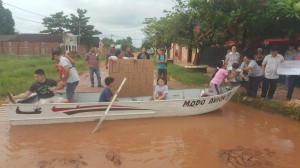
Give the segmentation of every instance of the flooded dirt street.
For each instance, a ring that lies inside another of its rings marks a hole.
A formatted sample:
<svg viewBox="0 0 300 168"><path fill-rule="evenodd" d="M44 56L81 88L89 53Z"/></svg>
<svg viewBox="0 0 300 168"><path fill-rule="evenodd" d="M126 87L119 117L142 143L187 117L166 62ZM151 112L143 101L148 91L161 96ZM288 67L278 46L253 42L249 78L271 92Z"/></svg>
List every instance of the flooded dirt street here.
<svg viewBox="0 0 300 168"><path fill-rule="evenodd" d="M234 167L241 168L300 168L300 122L284 117L256 110L240 104L228 103L221 109L203 115L184 117L142 119L111 121L104 121L100 130L95 134L91 133L98 122L24 126L10 126L2 107L0 105L0 168L98 168L102 167L108 168L113 167L131 168L135 167L152 168L160 167L173 168L230 168ZM82 73L78 91L88 91L101 92L102 88L91 87L88 78L88 73ZM183 85L171 78L168 82L172 89L195 87L188 85ZM102 83L107 73L106 69L101 69Z"/></svg>
<svg viewBox="0 0 300 168"><path fill-rule="evenodd" d="M4 113L0 113L0 168L37 167L43 168L62 167L72 168L121 167L128 168L137 167L150 168L157 167L190 168L207 167L211 168L244 167L247 161L248 167L296 168L300 166L300 123L288 118L259 111L237 104L229 103L218 111L202 115L186 117L144 119L111 121L104 121L101 130L95 134L90 134L97 122L27 126L10 126Z"/></svg>

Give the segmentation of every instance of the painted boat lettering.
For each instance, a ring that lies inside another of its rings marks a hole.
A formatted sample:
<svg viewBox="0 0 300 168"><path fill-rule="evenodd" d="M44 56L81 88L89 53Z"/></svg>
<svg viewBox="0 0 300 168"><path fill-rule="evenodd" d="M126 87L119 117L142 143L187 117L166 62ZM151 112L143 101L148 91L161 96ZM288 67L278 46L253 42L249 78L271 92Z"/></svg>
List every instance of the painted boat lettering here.
<svg viewBox="0 0 300 168"><path fill-rule="evenodd" d="M206 100L188 100L184 101L182 108L183 107L195 107L200 105L204 105L206 102ZM207 104L209 104L218 103L222 101L226 101L231 98L231 93L228 93L228 94L218 97L211 98L208 102Z"/></svg>
<svg viewBox="0 0 300 168"><path fill-rule="evenodd" d="M225 100L226 96L220 96L222 97L212 98L211 98L208 104L217 103L222 101Z"/></svg>
<svg viewBox="0 0 300 168"><path fill-rule="evenodd" d="M206 101L207 100L192 100L194 101L187 100L189 101L185 101L183 105L183 107L195 107L199 105L204 105Z"/></svg>

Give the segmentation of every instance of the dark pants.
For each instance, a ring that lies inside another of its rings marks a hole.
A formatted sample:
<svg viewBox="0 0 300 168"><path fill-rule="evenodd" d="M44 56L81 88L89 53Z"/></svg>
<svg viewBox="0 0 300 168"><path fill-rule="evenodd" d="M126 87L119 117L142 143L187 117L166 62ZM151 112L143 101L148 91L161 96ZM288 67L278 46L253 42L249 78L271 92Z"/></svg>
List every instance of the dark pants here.
<svg viewBox="0 0 300 168"><path fill-rule="evenodd" d="M290 77L289 75L287 88L288 86L287 99L291 100L290 99L292 98L292 93L293 95L294 88L298 82L299 79L300 81L300 76L295 75L291 75Z"/></svg>
<svg viewBox="0 0 300 168"><path fill-rule="evenodd" d="M257 93L258 91L260 81L261 83L262 77L262 76L255 77L249 76L248 86L247 91L247 97L256 98Z"/></svg>
<svg viewBox="0 0 300 168"><path fill-rule="evenodd" d="M274 94L277 88L278 79L268 79L264 77L263 80L262 88L262 92L261 97L264 98L273 99Z"/></svg>
<svg viewBox="0 0 300 168"><path fill-rule="evenodd" d="M165 80L165 84L167 84L167 69L158 69L158 74L157 78L161 77Z"/></svg>
<svg viewBox="0 0 300 168"><path fill-rule="evenodd" d="M90 67L89 69L90 81L93 86L94 84L94 72L96 74L97 82L98 82L98 86L102 85L101 84L101 81L100 72L99 68L94 68Z"/></svg>

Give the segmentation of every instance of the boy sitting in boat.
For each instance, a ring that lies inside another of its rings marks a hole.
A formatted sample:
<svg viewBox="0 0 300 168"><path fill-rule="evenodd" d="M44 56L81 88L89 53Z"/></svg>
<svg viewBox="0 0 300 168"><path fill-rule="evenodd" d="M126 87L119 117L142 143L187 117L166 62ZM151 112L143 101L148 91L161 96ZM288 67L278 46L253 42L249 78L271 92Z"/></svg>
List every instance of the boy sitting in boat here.
<svg viewBox="0 0 300 168"><path fill-rule="evenodd" d="M165 85L165 81L163 77L159 77L157 80L157 86L156 84L153 96L153 100L165 100L166 98L167 93L168 95L168 87L169 86Z"/></svg>
<svg viewBox="0 0 300 168"><path fill-rule="evenodd" d="M110 102L113 96L113 94L111 90L112 86L113 86L114 78L112 77L106 77L104 81L105 81L106 88L105 86L100 96L99 101L100 102Z"/></svg>
<svg viewBox="0 0 300 168"><path fill-rule="evenodd" d="M54 92L57 90L63 89L65 87L61 84L54 80L46 78L45 75L44 70L40 69L36 69L34 73L35 81L26 92L15 96L12 96L14 100L15 99L23 99L29 97L32 93L36 92L39 100L39 103L61 103L63 99L64 98L60 97L54 96Z"/></svg>

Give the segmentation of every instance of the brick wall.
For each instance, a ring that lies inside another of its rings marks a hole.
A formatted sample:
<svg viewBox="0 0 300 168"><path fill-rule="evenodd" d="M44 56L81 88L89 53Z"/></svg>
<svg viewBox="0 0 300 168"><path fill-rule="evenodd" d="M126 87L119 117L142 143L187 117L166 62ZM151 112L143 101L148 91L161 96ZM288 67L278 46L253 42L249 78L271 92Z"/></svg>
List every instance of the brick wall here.
<svg viewBox="0 0 300 168"><path fill-rule="evenodd" d="M0 42L0 55L21 55L19 56L26 55L51 55L53 50L60 46L60 43L54 43L36 42ZM87 46L83 45L79 45L81 46L78 46L78 51L81 53L86 53L88 50Z"/></svg>

